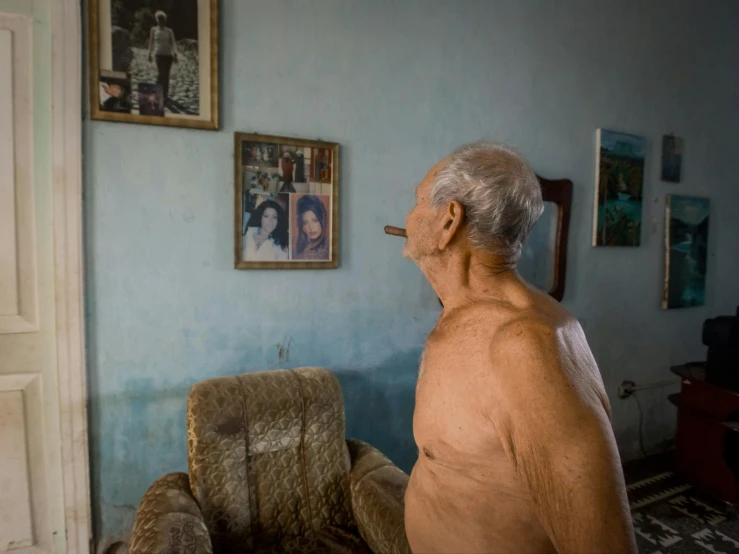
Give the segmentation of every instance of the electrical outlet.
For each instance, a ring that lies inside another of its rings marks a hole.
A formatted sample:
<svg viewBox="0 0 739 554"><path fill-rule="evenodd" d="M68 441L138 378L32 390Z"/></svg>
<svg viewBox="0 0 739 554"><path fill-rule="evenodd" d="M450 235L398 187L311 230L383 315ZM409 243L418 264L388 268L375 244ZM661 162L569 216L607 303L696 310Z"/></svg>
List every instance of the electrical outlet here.
<svg viewBox="0 0 739 554"><path fill-rule="evenodd" d="M626 380L621 383L618 390L618 397L624 399L630 396L634 393L634 389L637 385L632 381Z"/></svg>

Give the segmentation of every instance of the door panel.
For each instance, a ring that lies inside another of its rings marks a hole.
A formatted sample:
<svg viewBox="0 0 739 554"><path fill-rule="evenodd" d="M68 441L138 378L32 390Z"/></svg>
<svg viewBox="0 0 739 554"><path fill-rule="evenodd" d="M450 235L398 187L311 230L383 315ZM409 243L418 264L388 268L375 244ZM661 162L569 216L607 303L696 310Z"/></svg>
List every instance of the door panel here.
<svg viewBox="0 0 739 554"><path fill-rule="evenodd" d="M33 542L29 472L29 460L27 454L25 429L24 400L22 390L0 392L0 452L4 453L0 461L0 488L7 497L14 499L13 503L0 502L0 536L4 537L0 549L7 550L24 546L31 546Z"/></svg>
<svg viewBox="0 0 739 554"><path fill-rule="evenodd" d="M0 454L0 490L4 491L0 505L0 552L12 551L24 547L32 547L21 552L48 552L49 523L47 489L45 481L45 465L42 429L43 413L41 378L33 374L17 374L13 375L0 375Z"/></svg>
<svg viewBox="0 0 739 554"><path fill-rule="evenodd" d="M42 0L21 4L29 13L2 13L3 4L0 0L0 551L16 554L66 553L62 486L62 459L59 423L60 415L56 351L53 210L53 193L50 154L52 128L51 111L51 32L49 4Z"/></svg>
<svg viewBox="0 0 739 554"><path fill-rule="evenodd" d="M31 82L32 61L31 52L31 18L23 15L3 14L0 18L0 112L3 116L0 120L0 334L11 333L33 332L38 330L36 258L34 234L33 169L32 149Z"/></svg>

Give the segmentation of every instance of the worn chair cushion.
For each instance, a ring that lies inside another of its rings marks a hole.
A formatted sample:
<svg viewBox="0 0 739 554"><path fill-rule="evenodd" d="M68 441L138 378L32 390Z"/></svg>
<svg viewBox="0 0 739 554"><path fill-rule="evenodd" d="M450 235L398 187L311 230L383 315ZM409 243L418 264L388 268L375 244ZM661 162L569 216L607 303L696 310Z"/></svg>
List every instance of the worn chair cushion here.
<svg viewBox="0 0 739 554"><path fill-rule="evenodd" d="M212 538L214 552L236 552L245 548L256 549L264 545L275 545L289 539L311 541L326 529L354 529L349 493L349 477L345 461L345 429L343 401L338 381L329 371L314 367L290 371L279 370L206 380L196 384L190 393L187 412L190 483Z"/></svg>
<svg viewBox="0 0 739 554"><path fill-rule="evenodd" d="M342 529L330 527L326 527L306 536L296 537L284 537L272 544L264 544L259 546L255 552L261 554L371 554L370 550L360 536Z"/></svg>
<svg viewBox="0 0 739 554"><path fill-rule="evenodd" d="M187 475L180 473L171 473L161 477L151 485L145 494L137 511L129 550L130 554L213 554L209 534L198 505L192 495Z"/></svg>
<svg viewBox="0 0 739 554"><path fill-rule="evenodd" d="M350 475L351 497L354 517L357 523L360 535L374 552L405 554L412 554L406 537L404 522L404 496L409 480L408 476L379 451L370 445L359 440L351 439L347 441L351 459L352 467Z"/></svg>

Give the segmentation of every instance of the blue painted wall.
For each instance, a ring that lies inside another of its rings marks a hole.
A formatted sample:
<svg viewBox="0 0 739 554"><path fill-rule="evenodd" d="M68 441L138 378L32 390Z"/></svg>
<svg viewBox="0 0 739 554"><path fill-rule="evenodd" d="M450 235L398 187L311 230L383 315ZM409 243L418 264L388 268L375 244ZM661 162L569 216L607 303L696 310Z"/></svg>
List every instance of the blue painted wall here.
<svg viewBox="0 0 739 554"><path fill-rule="evenodd" d="M576 185L565 305L582 321L614 405L614 425L624 457L636 455L638 442L636 405L616 398L616 386L625 378L643 382L667 379L670 364L703 357L699 328L705 318L732 311L739 300L738 222L739 188L735 167L739 85L736 69L738 4L732 0L654 1L496 1L222 0L222 131L207 132L85 121L87 295L91 447L97 537L103 542L129 531L136 506L147 486L162 473L186 469L185 400L190 385L204 378L269 368L320 365L337 371L345 390L349 434L372 441L408 471L416 457L411 432L414 382L423 341L440 311L435 296L416 267L400 258L401 240L382 235L383 224L400 224L412 204L412 189L430 166L459 144L485 136L508 142L522 151L542 176L571 178ZM233 209L232 143L234 130L339 141L342 145L341 266L337 271L236 271L232 269ZM636 249L594 249L590 247L594 170L594 132L599 125L648 136L643 247ZM659 309L663 270L663 199L666 192L710 195L712 205L707 307L666 313ZM648 448L672 434L675 416L663 389L641 396L647 419L645 438ZM686 138L683 184L673 186L659 181L659 140L668 131ZM289 345L289 358L279 360L278 349Z"/></svg>

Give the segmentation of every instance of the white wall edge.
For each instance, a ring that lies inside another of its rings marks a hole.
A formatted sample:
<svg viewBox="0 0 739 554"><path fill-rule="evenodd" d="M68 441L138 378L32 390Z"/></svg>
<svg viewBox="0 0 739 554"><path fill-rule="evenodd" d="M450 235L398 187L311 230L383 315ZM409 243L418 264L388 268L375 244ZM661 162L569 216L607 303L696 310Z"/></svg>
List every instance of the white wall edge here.
<svg viewBox="0 0 739 554"><path fill-rule="evenodd" d="M53 0L51 6L52 58L52 143L56 326L60 421L63 475L64 511L68 554L89 554L91 541L91 523L87 410L86 366L85 361L82 217L82 153L81 149L82 87L81 13L79 0Z"/></svg>

